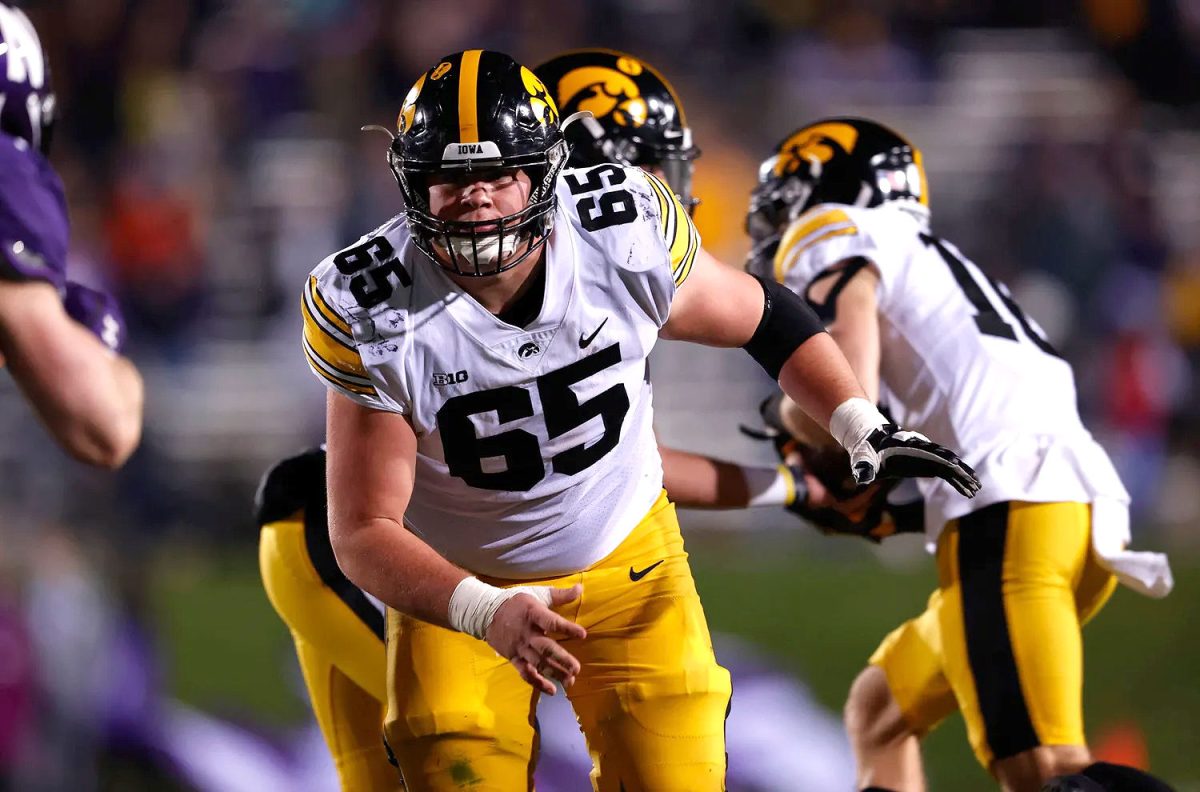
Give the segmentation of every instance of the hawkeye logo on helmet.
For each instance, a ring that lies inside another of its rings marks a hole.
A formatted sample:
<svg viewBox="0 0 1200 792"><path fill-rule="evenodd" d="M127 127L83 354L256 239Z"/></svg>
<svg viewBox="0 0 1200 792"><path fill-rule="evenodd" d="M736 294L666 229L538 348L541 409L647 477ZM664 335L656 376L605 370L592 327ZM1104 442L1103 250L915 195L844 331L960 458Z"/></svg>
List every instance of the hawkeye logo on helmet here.
<svg viewBox="0 0 1200 792"><path fill-rule="evenodd" d="M640 63L630 58L618 58L617 69L600 66L588 66L572 70L559 81L557 93L564 112L590 111L596 119L611 117L612 121L620 126L637 127L644 125L648 115L648 107L633 77L642 73L643 69Z"/></svg>
<svg viewBox="0 0 1200 792"><path fill-rule="evenodd" d="M501 155L498 145L491 141L483 141L476 143L451 143L446 146L443 153L443 160L460 161L466 161L476 159L500 159Z"/></svg>
<svg viewBox="0 0 1200 792"><path fill-rule="evenodd" d="M540 123L557 123L559 118L557 108L545 85L530 69L521 66L521 74L523 83L529 95L530 106Z"/></svg>
<svg viewBox="0 0 1200 792"><path fill-rule="evenodd" d="M843 154L852 152L857 142L858 132L853 126L843 123L824 123L802 129L780 146L780 154L774 166L775 175L780 176L797 172L803 166L808 167L814 165L818 167L830 161L839 151Z"/></svg>

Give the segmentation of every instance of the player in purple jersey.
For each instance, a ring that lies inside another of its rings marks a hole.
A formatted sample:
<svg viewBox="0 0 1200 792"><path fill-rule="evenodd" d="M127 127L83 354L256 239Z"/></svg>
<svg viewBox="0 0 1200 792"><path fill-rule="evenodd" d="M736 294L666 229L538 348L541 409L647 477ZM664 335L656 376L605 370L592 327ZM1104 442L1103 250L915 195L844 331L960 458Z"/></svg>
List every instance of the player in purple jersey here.
<svg viewBox="0 0 1200 792"><path fill-rule="evenodd" d="M72 456L87 463L112 469L121 465L138 445L142 424L143 384L135 366L119 354L125 341L125 326L116 302L108 295L71 281L66 272L69 224L62 184L45 156L55 115L55 105L46 61L37 33L24 13L0 0L0 354L12 375L52 435Z"/></svg>

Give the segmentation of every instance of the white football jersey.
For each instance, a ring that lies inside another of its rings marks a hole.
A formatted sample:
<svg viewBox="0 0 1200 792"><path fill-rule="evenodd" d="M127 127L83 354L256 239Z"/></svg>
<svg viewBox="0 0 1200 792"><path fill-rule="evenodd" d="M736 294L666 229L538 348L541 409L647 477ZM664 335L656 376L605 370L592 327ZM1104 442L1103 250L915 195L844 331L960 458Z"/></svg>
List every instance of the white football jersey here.
<svg viewBox="0 0 1200 792"><path fill-rule="evenodd" d="M983 486L976 498L967 500L941 479L920 479L919 486L926 502L926 533L933 543L946 522L993 503L1011 500L1038 502L1116 500L1126 504L1129 498L1105 451L1095 442L1078 417L1073 370L1048 343L1039 327L1023 313L1004 286L992 280L951 244L928 233L916 217L893 204L868 209L827 203L809 210L787 229L774 261L773 277L807 299L814 283L838 276L838 264L850 260L852 267L873 263L880 277L877 293L881 351L881 400L898 423L956 451L977 471ZM833 298L815 306L827 322L833 321Z"/></svg>
<svg viewBox="0 0 1200 792"><path fill-rule="evenodd" d="M412 244L406 221L401 215L323 262L313 272L303 298L305 354L315 374L332 389L365 406L406 415L419 438L415 484L405 520L410 529L449 560L479 574L512 579L528 579L580 571L613 551L651 507L662 489L662 469L653 432L647 358L667 318L676 287L688 277L700 240L686 212L663 182L636 169L607 164L563 173L558 183L555 225L545 247L545 294L540 313L526 328L508 325L483 308Z"/></svg>

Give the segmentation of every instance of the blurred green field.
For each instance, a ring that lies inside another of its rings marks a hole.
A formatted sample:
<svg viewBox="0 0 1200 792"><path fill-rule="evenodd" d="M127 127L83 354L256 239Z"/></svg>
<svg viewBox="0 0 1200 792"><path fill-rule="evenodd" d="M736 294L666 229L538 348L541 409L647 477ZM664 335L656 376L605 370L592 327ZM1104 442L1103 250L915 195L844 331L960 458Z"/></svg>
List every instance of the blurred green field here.
<svg viewBox="0 0 1200 792"><path fill-rule="evenodd" d="M837 547L833 557L814 558L812 543L787 539L754 542L698 539L689 546L698 583L712 629L743 636L769 652L784 667L795 670L830 709L838 711L850 681L886 632L922 609L934 582L931 562L919 562L912 571L891 571L858 546ZM254 549L247 546L241 554L192 561L184 567L161 564L155 600L170 689L181 699L211 711L280 726L296 722L306 712L289 637L269 605L259 583ZM1200 582L1200 563L1176 564L1177 590L1168 600L1157 603L1121 589L1086 632L1086 719L1093 742L1114 724L1134 722L1146 736L1152 768L1185 790L1200 790L1200 683L1200 634L1193 615L1194 592ZM961 718L955 716L930 736L926 748L932 789L989 789L988 779L970 755Z"/></svg>

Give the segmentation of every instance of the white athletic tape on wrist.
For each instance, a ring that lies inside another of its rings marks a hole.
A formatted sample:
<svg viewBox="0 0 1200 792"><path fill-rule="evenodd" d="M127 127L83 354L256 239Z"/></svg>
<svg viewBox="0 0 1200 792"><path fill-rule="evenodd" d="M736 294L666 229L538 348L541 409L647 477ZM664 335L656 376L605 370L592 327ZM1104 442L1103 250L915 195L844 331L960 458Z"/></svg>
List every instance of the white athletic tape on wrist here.
<svg viewBox="0 0 1200 792"><path fill-rule="evenodd" d="M752 507L765 506L789 506L796 498L796 483L790 470L785 465L779 465L775 469L743 467L741 469L749 493L748 506Z"/></svg>
<svg viewBox="0 0 1200 792"><path fill-rule="evenodd" d="M876 429L889 422L874 404L861 397L851 397L838 406L830 417L829 426L830 433L846 451L852 452Z"/></svg>
<svg viewBox="0 0 1200 792"><path fill-rule="evenodd" d="M840 404L834 411L829 421L830 433L849 454L851 470L857 472L860 462L868 462L874 472L868 477L863 477L856 472L856 476L861 483L870 483L881 464L881 460L877 452L865 441L874 430L888 423L886 419L874 404L861 397L853 397Z"/></svg>
<svg viewBox="0 0 1200 792"><path fill-rule="evenodd" d="M503 603L519 594L528 594L549 607L552 603L552 588L545 586L519 586L508 588L499 588L485 583L473 576L467 576L457 585L450 599L448 611L448 620L452 628L482 640L496 613Z"/></svg>

